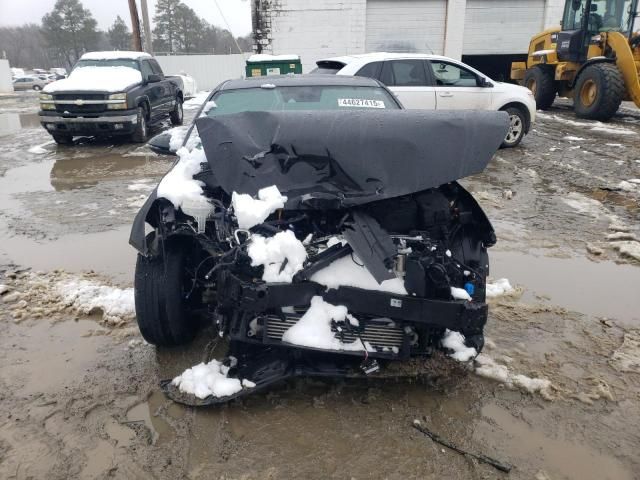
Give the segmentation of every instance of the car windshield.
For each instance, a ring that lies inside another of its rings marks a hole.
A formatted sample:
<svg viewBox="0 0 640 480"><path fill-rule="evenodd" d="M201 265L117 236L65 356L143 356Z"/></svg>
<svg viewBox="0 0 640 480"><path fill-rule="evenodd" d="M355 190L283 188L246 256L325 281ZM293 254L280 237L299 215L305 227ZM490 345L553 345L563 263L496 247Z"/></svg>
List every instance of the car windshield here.
<svg viewBox="0 0 640 480"><path fill-rule="evenodd" d="M132 59L110 59L90 60L81 60L76 64L75 68L80 68L89 66L94 67L128 67L133 69L140 70L139 65L137 61Z"/></svg>
<svg viewBox="0 0 640 480"><path fill-rule="evenodd" d="M287 86L279 87L266 84L261 87L221 91L213 97L216 107L209 110L207 115L212 117L220 115L252 111L306 110L363 109L396 109L400 108L388 92L384 89L379 87L357 86Z"/></svg>

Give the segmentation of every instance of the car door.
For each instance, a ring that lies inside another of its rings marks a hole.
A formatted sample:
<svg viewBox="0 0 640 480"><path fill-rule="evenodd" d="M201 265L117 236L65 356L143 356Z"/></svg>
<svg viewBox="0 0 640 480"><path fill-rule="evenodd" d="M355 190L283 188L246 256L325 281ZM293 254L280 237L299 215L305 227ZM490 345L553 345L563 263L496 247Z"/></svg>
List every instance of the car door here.
<svg viewBox="0 0 640 480"><path fill-rule="evenodd" d="M158 75L162 80L157 84L161 87L160 90L161 100L160 102L162 111L165 113L169 113L173 109L174 103L174 95L173 95L171 82L165 78L164 74L161 68L155 59L150 59L149 62L154 74Z"/></svg>
<svg viewBox="0 0 640 480"><path fill-rule="evenodd" d="M150 64L147 60L141 60L140 65L142 77L146 85L145 90L151 106L152 111L151 113L151 117L157 117L163 114L162 95L162 91L161 82L148 83L148 77L154 73Z"/></svg>
<svg viewBox="0 0 640 480"><path fill-rule="evenodd" d="M436 109L436 104L435 93L431 81L430 75L425 66L425 62L420 59L400 59L385 61L380 75L380 79L397 97L405 108L410 109Z"/></svg>
<svg viewBox="0 0 640 480"><path fill-rule="evenodd" d="M431 67L431 72L435 81L435 87L436 109L458 110L463 109L486 110L491 109L491 83L481 86L481 78L476 73L460 64L451 61L431 59L427 65Z"/></svg>

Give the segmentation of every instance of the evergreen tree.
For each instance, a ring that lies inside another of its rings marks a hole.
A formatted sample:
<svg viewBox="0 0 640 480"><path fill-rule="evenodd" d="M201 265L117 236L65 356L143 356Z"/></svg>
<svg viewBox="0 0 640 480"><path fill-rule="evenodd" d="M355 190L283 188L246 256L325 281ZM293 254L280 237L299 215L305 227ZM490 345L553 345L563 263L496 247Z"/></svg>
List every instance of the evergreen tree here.
<svg viewBox="0 0 640 480"><path fill-rule="evenodd" d="M154 50L172 53L176 51L177 29L178 31L177 20L177 9L180 4L180 0L158 0L154 18L155 28L153 32L155 38L154 43Z"/></svg>
<svg viewBox="0 0 640 480"><path fill-rule="evenodd" d="M123 19L118 15L112 25L108 30L108 36L111 47L116 50L131 50L131 45L132 35Z"/></svg>
<svg viewBox="0 0 640 480"><path fill-rule="evenodd" d="M80 0L57 0L52 11L44 16L42 20L42 32L45 39L54 51L54 55L64 59L70 68L85 51L94 49L98 40L98 33L96 29L97 22L93 18L90 11L84 8Z"/></svg>

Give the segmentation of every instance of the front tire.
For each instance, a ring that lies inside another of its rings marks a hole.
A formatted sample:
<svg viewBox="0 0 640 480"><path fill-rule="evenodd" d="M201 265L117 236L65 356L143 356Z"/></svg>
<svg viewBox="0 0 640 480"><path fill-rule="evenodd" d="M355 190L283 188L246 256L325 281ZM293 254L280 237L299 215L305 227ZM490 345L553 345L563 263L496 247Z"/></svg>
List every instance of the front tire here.
<svg viewBox="0 0 640 480"><path fill-rule="evenodd" d="M625 84L621 73L615 65L610 63L596 63L585 68L579 76L574 89L574 109L577 116L581 118L604 121L608 120L617 112L625 93Z"/></svg>
<svg viewBox="0 0 640 480"><path fill-rule="evenodd" d="M556 88L555 84L554 73L551 68L537 65L525 71L524 86L531 90L536 101L536 108L542 110L546 110L550 108L554 101L556 96Z"/></svg>
<svg viewBox="0 0 640 480"><path fill-rule="evenodd" d="M191 316L184 297L185 285L184 275L185 271L185 249L174 243L165 245L163 256L151 258L139 254L137 259L134 284L135 302L137 321L141 334L147 342L160 346L174 346L189 343L197 333L197 320Z"/></svg>
<svg viewBox="0 0 640 480"><path fill-rule="evenodd" d="M501 146L503 148L512 148L517 146L522 140L525 134L526 128L526 117L521 109L514 107L510 107L504 110L509 116L509 130Z"/></svg>
<svg viewBox="0 0 640 480"><path fill-rule="evenodd" d="M176 102L174 108L170 114L170 118L171 124L175 126L183 124L183 109L182 100L180 97L176 97Z"/></svg>
<svg viewBox="0 0 640 480"><path fill-rule="evenodd" d="M136 143L144 143L147 141L148 135L146 116L146 109L142 107L138 107L137 112L137 120L135 129L132 135L132 141Z"/></svg>

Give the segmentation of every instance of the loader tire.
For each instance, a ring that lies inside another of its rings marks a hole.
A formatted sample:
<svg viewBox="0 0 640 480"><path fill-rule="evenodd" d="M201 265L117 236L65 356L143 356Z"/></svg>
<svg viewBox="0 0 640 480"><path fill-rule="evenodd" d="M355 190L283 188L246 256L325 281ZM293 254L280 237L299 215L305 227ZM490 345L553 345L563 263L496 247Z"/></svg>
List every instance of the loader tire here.
<svg viewBox="0 0 640 480"><path fill-rule="evenodd" d="M533 92L537 109L546 110L550 108L554 101L556 96L556 89L553 69L540 65L536 65L526 71L524 79L524 86Z"/></svg>
<svg viewBox="0 0 640 480"><path fill-rule="evenodd" d="M155 257L149 257L139 254L137 259L134 283L134 292L137 322L142 335L147 342L160 346L174 346L189 343L196 335L198 328L198 323L190 314L184 295L185 249L167 242L165 246L163 255Z"/></svg>
<svg viewBox="0 0 640 480"><path fill-rule="evenodd" d="M625 94L625 86L623 76L614 63L596 63L585 68L580 74L576 82L574 90L574 109L577 117L605 121L610 119L617 111Z"/></svg>

